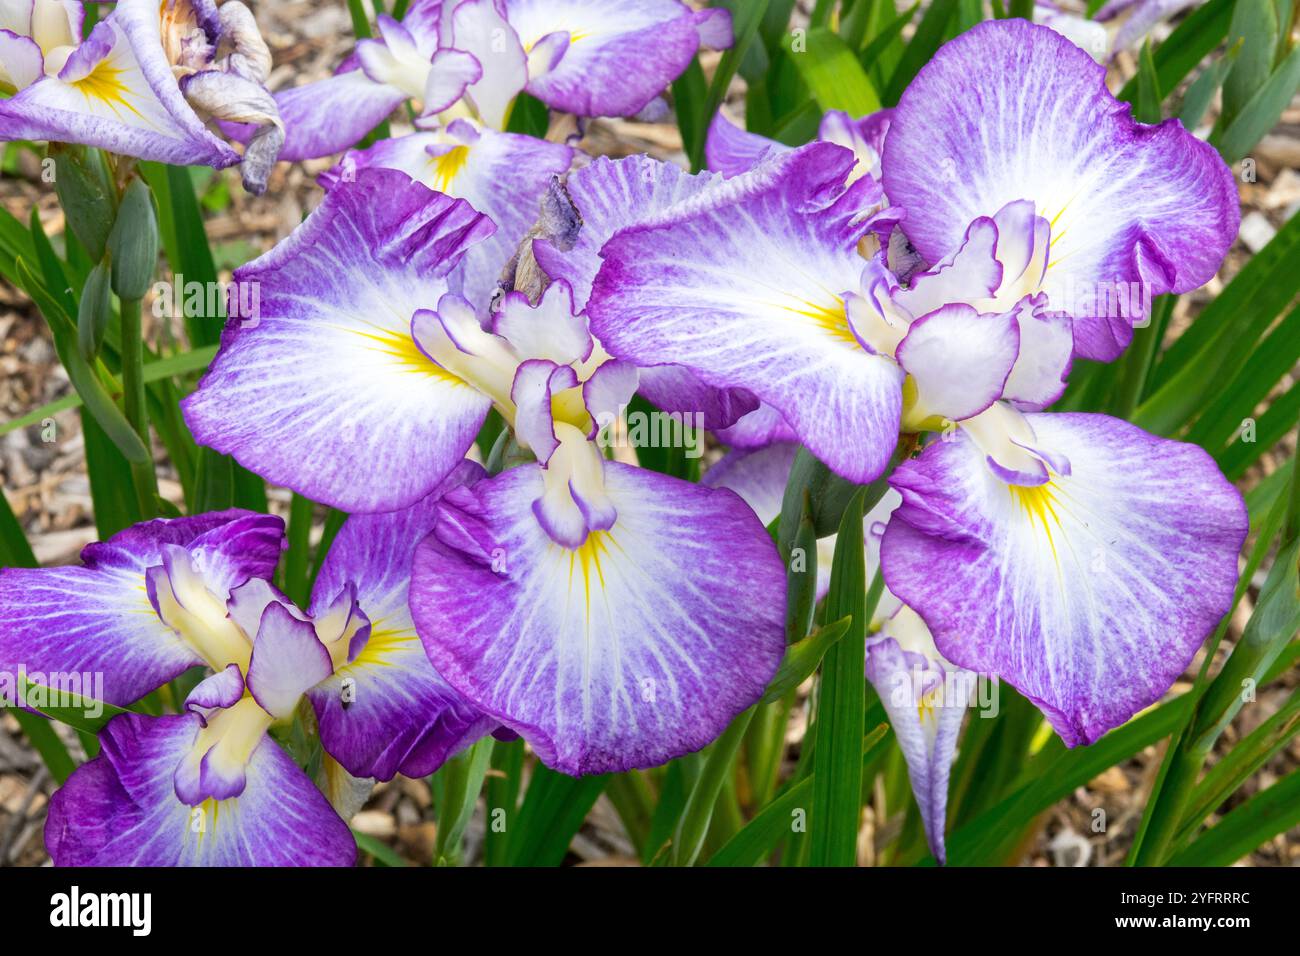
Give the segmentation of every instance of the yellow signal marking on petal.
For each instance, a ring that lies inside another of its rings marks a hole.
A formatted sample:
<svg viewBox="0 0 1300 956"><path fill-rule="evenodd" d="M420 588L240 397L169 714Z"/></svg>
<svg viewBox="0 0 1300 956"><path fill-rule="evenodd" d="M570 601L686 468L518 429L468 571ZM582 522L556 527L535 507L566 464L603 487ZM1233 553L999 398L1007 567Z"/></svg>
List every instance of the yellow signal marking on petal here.
<svg viewBox="0 0 1300 956"><path fill-rule="evenodd" d="M433 181L433 188L438 191L449 195L454 181L467 164L469 157L469 146L460 145L454 147L446 153L430 158L429 163L432 168Z"/></svg>
<svg viewBox="0 0 1300 956"><path fill-rule="evenodd" d="M384 628L381 621L372 623L372 630L363 648L355 660L340 668L340 672L347 669L370 666L383 667L393 666L390 656L412 640L418 640L417 636L412 630L400 628Z"/></svg>
<svg viewBox="0 0 1300 956"><path fill-rule="evenodd" d="M108 59L97 64L88 75L70 84L90 100L97 100L106 104L116 112L119 106L124 108L142 119L146 118L126 99L126 94L130 92L130 88L121 77L125 71L112 65Z"/></svg>
<svg viewBox="0 0 1300 956"><path fill-rule="evenodd" d="M1008 485L1013 499L1022 507L1032 523L1040 524L1045 532L1050 547L1059 567L1059 558L1052 530L1054 524L1059 531L1062 525L1057 511L1056 488L1052 480L1041 485L1031 486Z"/></svg>
<svg viewBox="0 0 1300 956"><path fill-rule="evenodd" d="M799 300L802 307L786 306L787 311L811 320L814 326L834 339L855 345L859 344L849 324L843 301L837 298L837 305L833 306L820 305L806 300Z"/></svg>
<svg viewBox="0 0 1300 956"><path fill-rule="evenodd" d="M592 574L594 570L602 591L606 585L601 562L601 557L609 555L609 545L613 542L610 533L606 531L591 531L582 545L570 551L569 560L570 590L572 588L575 569L580 566L583 577L584 595L588 610L590 610Z"/></svg>
<svg viewBox="0 0 1300 956"><path fill-rule="evenodd" d="M928 719L933 717L936 705L943 687L938 687L923 694L919 700L917 705L918 715L918 719L922 724Z"/></svg>
<svg viewBox="0 0 1300 956"><path fill-rule="evenodd" d="M183 825L187 834L195 840L197 852L202 853L204 840L215 836L221 803L213 798L207 798L201 804L194 806L183 805Z"/></svg>
<svg viewBox="0 0 1300 956"><path fill-rule="evenodd" d="M569 31L569 43L571 46L593 35L591 31L576 30L574 31ZM542 37L539 37L523 45L525 55L530 54Z"/></svg>
<svg viewBox="0 0 1300 956"><path fill-rule="evenodd" d="M395 331L372 325L374 332L366 332L347 327L347 331L368 341L367 349L378 352L396 361L399 370L441 379L451 384L466 385L462 379L443 368L422 352L410 334Z"/></svg>

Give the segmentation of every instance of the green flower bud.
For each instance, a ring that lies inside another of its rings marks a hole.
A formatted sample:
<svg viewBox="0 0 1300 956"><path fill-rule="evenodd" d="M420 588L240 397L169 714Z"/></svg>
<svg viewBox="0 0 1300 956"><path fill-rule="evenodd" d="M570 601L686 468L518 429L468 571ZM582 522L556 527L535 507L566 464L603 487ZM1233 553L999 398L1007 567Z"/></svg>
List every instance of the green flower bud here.
<svg viewBox="0 0 1300 956"><path fill-rule="evenodd" d="M123 194L107 244L112 260L111 278L113 291L122 299L139 300L148 292L157 265L158 247L158 224L151 194L146 184L138 178L132 180Z"/></svg>
<svg viewBox="0 0 1300 956"><path fill-rule="evenodd" d="M115 192L107 169L98 150L74 146L58 145L51 147L50 153L55 163L55 189L70 229L92 258L96 261L102 259L114 218Z"/></svg>
<svg viewBox="0 0 1300 956"><path fill-rule="evenodd" d="M106 261L102 261L91 270L82 290L78 313L78 332L79 352L92 365L102 346L105 333L111 318L112 308L110 289L110 269Z"/></svg>

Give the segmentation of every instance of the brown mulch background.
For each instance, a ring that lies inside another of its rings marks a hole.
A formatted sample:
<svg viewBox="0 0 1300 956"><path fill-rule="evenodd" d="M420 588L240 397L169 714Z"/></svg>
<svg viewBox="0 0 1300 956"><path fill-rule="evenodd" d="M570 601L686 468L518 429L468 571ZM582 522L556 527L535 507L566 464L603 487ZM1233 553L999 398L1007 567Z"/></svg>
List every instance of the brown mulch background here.
<svg viewBox="0 0 1300 956"><path fill-rule="evenodd" d="M0 468L5 492L43 565L73 563L82 547L96 538L82 438L76 411L55 414L52 427L38 424L0 437ZM1022 860L1027 865L1117 865L1123 861L1164 750L1152 746L1129 761L1109 769L1041 817L1039 834ZM226 272L276 244L314 207L322 195L313 178L332 163L323 160L277 167L265 197L244 195L233 171L213 173L205 192L212 202L207 223L219 267ZM1300 207L1300 99L1255 151L1257 182L1239 184L1243 208L1242 233L1219 277L1203 290L1182 297L1169 334L1176 335L1194 314ZM342 0L263 0L252 5L275 58L272 90L328 74L352 48L351 23ZM0 420L15 419L69 393L70 388L39 313L24 294L0 280ZM0 866L47 864L40 833L52 782L9 714L0 714ZM389 844L410 861L429 861L436 831L427 784L401 778L378 786L352 826ZM591 154L622 155L643 150L666 160L684 162L680 137L670 119L660 124L600 120L589 124L582 147ZM23 222L35 205L49 235L62 232L62 215L51 188L41 181L38 156L25 151L17 155L18 172L0 179L0 202ZM630 864L635 854L608 799L601 797L571 847L569 862L610 865ZM1294 670L1245 708L1217 745L1221 754L1280 707L1300 681ZM1300 762L1299 736L1234 796L1223 812L1296 769ZM1300 827L1254 851L1241 865L1284 866L1300 863ZM1245 491L1294 452L1296 438L1289 436L1240 483ZM899 807L876 826L875 806L865 814L866 857L871 857L870 833L895 829ZM466 861L475 861L483 836L482 806L467 833ZM1237 638L1252 609L1253 589L1234 616L1226 645ZM161 491L178 502L180 490L160 453ZM803 736L803 714L797 711L788 736L792 759ZM738 78L732 91L733 117L743 116L743 83ZM1104 808L1108 824L1105 834L1092 832L1093 811ZM1126 78L1134 73L1133 59L1122 55L1115 69ZM287 492L272 490L273 508L287 509ZM66 738L75 752L79 746L70 732ZM404 130L395 117L394 134Z"/></svg>

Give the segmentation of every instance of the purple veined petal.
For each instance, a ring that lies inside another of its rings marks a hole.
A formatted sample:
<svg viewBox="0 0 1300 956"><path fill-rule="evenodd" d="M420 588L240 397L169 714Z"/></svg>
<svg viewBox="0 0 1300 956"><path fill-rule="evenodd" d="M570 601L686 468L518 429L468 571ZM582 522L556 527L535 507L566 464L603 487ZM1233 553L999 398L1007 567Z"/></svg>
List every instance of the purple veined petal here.
<svg viewBox="0 0 1300 956"><path fill-rule="evenodd" d="M675 165L638 154L617 160L601 157L568 175L565 186L582 217L582 227L572 248L563 252L544 240L534 242L533 250L539 264L552 279L564 279L573 289L575 307L579 310L585 308L595 277L601 266L601 251L606 242L619 230L658 215L722 180L714 174L690 174Z"/></svg>
<svg viewBox="0 0 1300 956"><path fill-rule="evenodd" d="M770 155L787 151L791 148L779 142L757 134L747 132L731 122L720 107L711 122L706 141L705 153L708 168L729 178L748 172Z"/></svg>
<svg viewBox="0 0 1300 956"><path fill-rule="evenodd" d="M548 766L573 775L652 766L706 745L761 694L784 652L783 611L770 597L783 589L784 572L771 541L751 511L738 497L609 461L604 484L619 513L610 531L590 536L577 551L558 547L528 511L542 490L542 470L533 464L516 468L472 487L476 517L499 557L494 566L443 541L442 524L416 550L410 599L416 624L434 666L454 688L526 739Z"/></svg>
<svg viewBox="0 0 1300 956"><path fill-rule="evenodd" d="M277 719L285 719L291 716L298 701L307 690L330 676L333 670L330 653L318 638L313 625L296 617L282 604L271 602L264 611L253 647L247 678L248 689L262 709Z"/></svg>
<svg viewBox="0 0 1300 956"><path fill-rule="evenodd" d="M797 442L777 442L762 448L744 449L727 453L706 471L700 482L706 487L727 488L737 493L748 504L765 527L779 516L789 475L799 448Z"/></svg>
<svg viewBox="0 0 1300 956"><path fill-rule="evenodd" d="M41 48L34 40L6 29L0 29L0 82L5 82L20 90L26 88L44 76L44 62Z"/></svg>
<svg viewBox="0 0 1300 956"><path fill-rule="evenodd" d="M559 445L554 429L555 422L552 410L552 399L564 390L577 387L578 383L574 369L568 365L560 366L546 359L527 359L518 366L511 389L511 400L516 407L515 434L521 446L532 451L541 465L546 463Z"/></svg>
<svg viewBox="0 0 1300 956"><path fill-rule="evenodd" d="M146 570L161 564L166 546L192 546L215 557L206 566L205 580L218 589L241 574L272 573L279 556L280 519L236 510L178 519L160 519L133 526L104 542L90 545L83 552L84 567L30 569L0 568L0 667L13 672L21 665L32 680L37 675L83 675L81 695L125 707L190 668L205 662L195 649L158 617L146 587Z"/></svg>
<svg viewBox="0 0 1300 956"><path fill-rule="evenodd" d="M522 293L512 292L503 297L499 309L493 317L493 332L508 340L521 357L529 359L544 359L557 364L566 365L586 361L592 354L593 344L585 319L575 312L572 288L563 280L555 280L545 291L535 307Z"/></svg>
<svg viewBox="0 0 1300 956"><path fill-rule="evenodd" d="M197 715L152 717L130 713L113 718L101 735L101 755L81 766L51 799L45 830L46 846L56 866L350 866L355 862L356 844L349 830L314 785L270 737L263 737L250 758L244 792L236 799L190 807L178 800L173 785L173 770L188 753L200 727Z"/></svg>
<svg viewBox="0 0 1300 956"><path fill-rule="evenodd" d="M1068 457L1072 472L1035 487L1012 487L995 477L967 437L931 444L919 458L903 463L890 479L904 497L883 535L882 560L887 586L926 621L943 656L961 667L1002 677L1037 704L1068 746L1091 742L1159 699L1188 665L1201 642L1231 605L1239 552L1249 524L1241 497L1201 448L1154 437L1125 422L1096 414L1034 414L1026 416L1042 446Z"/></svg>
<svg viewBox="0 0 1300 956"><path fill-rule="evenodd" d="M445 131L418 133L380 141L368 149L349 153L335 168L320 178L327 189L368 167L382 167L400 170L434 190L466 201L497 224L497 232L467 250L460 269L465 297L485 308L505 267L538 217L538 203L552 178L568 170L575 152L572 148L516 134L498 132L484 128L457 136L461 128L455 125Z"/></svg>
<svg viewBox="0 0 1300 956"><path fill-rule="evenodd" d="M529 80L528 91L552 108L581 116L632 116L639 112L685 70L698 51L701 39L694 12L677 0L555 0L504 0L509 20L527 50L545 36L563 31L569 34L569 47L553 69ZM717 22L705 26L711 36L721 37Z"/></svg>
<svg viewBox="0 0 1300 956"><path fill-rule="evenodd" d="M447 292L447 275L465 248L491 231L491 223L465 203L430 191L395 170L364 170L351 182L332 189L305 223L275 249L235 272L235 283L257 293L255 314L232 316L223 335L221 350L197 391L182 402L186 421L199 442L227 453L266 479L350 512L393 510L425 496L465 455L490 407L490 400L429 359L414 341L410 326L412 315Z"/></svg>
<svg viewBox="0 0 1300 956"><path fill-rule="evenodd" d="M958 421L973 417L986 409L1002 396L1005 385L1019 354L1020 338L1016 312L997 315L981 314L969 305L957 304L944 306L914 321L897 349L897 360L910 377L903 427L918 431L932 418Z"/></svg>
<svg viewBox="0 0 1300 956"><path fill-rule="evenodd" d="M112 16L100 23L68 60L77 57L76 68L64 77L46 75L7 100L0 101L0 136L6 139L30 139L84 144L143 159L182 165L206 165L221 168L239 163L239 154L211 133L185 100L162 47L158 5L147 0L120 0ZM92 53L96 54L94 63L84 62Z"/></svg>
<svg viewBox="0 0 1300 956"><path fill-rule="evenodd" d="M223 601L232 589L252 578L268 578L273 575L285 547L283 519L236 508L183 518L156 519L131 526L104 542L96 542L83 549L82 558L87 567L123 569L142 574L148 568L162 563L166 547L173 544L185 547L208 588Z"/></svg>
<svg viewBox="0 0 1300 956"><path fill-rule="evenodd" d="M638 393L665 412L699 416L699 422L702 427L722 434L722 430L732 427L759 407L759 401L747 390L739 388L716 388L707 384L687 369L673 365L656 365L639 368Z"/></svg>
<svg viewBox="0 0 1300 956"><path fill-rule="evenodd" d="M779 413L770 406L760 404L756 409L740 417L733 425L716 430L717 438L730 447L745 449L762 447L777 442L798 442L798 436Z"/></svg>
<svg viewBox="0 0 1300 956"><path fill-rule="evenodd" d="M963 718L974 697L976 675L946 663L938 652L923 620L911 609L903 605L885 622L879 636L868 642L865 674L878 693L906 761L912 790L918 806L931 851L940 865L947 863L944 838L949 780Z"/></svg>
<svg viewBox="0 0 1300 956"><path fill-rule="evenodd" d="M286 138L279 155L279 160L293 162L325 156L343 151L359 142L407 99L407 94L394 86L374 82L359 67L340 71L330 77L279 91L274 97L285 126ZM253 127L222 123L223 130L233 138L246 142L253 132Z"/></svg>
<svg viewBox="0 0 1300 956"><path fill-rule="evenodd" d="M408 604L411 563L417 545L432 530L438 516L437 502L445 492L483 478L483 468L466 460L431 495L410 508L390 514L350 516L335 539L315 585L312 608L317 612L347 586L355 587L359 603L371 619L371 633L365 645L352 659L336 668L333 676L309 691L325 748L351 775L388 780L398 773L419 778L437 770L444 762L496 727L498 721L483 714L452 688L434 670L417 635Z"/></svg>
<svg viewBox="0 0 1300 956"><path fill-rule="evenodd" d="M881 473L897 440L903 373L892 360L862 350L848 322L844 292L857 290L865 264L856 249L863 227L856 215L867 192L878 187L866 177L844 191L842 184L854 161L848 150L829 144L815 144L772 158L751 173L719 183L646 224L628 228L609 240L587 309L593 332L612 355L639 365L672 364L684 366L715 387L745 388L781 413L807 447L838 474L857 482L868 482Z"/></svg>
<svg viewBox="0 0 1300 956"><path fill-rule="evenodd" d="M1232 175L1212 147L1190 135L1173 119L1152 127L1136 123L1105 87L1105 69L1084 52L1048 28L1017 21L981 23L943 46L902 95L885 144L882 179L890 200L908 210L904 230L921 255L933 263L957 248L966 225L1016 200L1030 199L1052 228L1052 250L1044 285L1053 309L1073 315L1076 353L1091 359L1112 360L1129 344L1133 320L1144 313L1150 295L1195 289L1214 275L1238 229L1239 209Z"/></svg>
<svg viewBox="0 0 1300 956"><path fill-rule="evenodd" d="M243 697L246 686L239 666L233 663L204 679L190 692L185 701L185 711L198 715L204 724L214 711L231 708Z"/></svg>
<svg viewBox="0 0 1300 956"><path fill-rule="evenodd" d="M1014 308L1019 330L1020 346L1019 355L1003 390L1003 397L1024 410L1043 410L1063 394L1073 362L1073 346L1072 323L1069 315L1044 311L1047 304L1045 296L1023 298Z"/></svg>
<svg viewBox="0 0 1300 956"><path fill-rule="evenodd" d="M449 45L474 57L481 66L481 79L469 86L465 95L475 116L486 126L504 131L515 100L528 82L527 53L512 25L507 22L504 6L499 0L461 0L453 6L450 14L454 40Z"/></svg>

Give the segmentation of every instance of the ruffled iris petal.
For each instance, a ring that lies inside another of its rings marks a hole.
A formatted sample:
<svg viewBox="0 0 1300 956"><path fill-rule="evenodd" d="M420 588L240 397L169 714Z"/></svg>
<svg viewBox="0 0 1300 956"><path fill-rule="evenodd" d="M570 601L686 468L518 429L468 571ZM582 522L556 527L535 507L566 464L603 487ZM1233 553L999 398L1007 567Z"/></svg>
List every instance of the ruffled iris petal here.
<svg viewBox="0 0 1300 956"><path fill-rule="evenodd" d="M285 242L235 273L235 281L260 289L259 315L230 319L219 355L197 391L182 403L186 419L199 442L230 454L269 481L289 486L311 498L350 511L393 510L425 496L463 457L488 411L488 399L421 353L410 332L411 315L447 292L447 276L465 248L491 231L491 223L464 202L434 193L395 170L361 170L354 181L330 190L319 208Z"/></svg>
<svg viewBox="0 0 1300 956"><path fill-rule="evenodd" d="M866 482L881 474L895 443L900 419L902 372L891 360L863 351L848 323L844 293L857 289L865 265L855 248L865 226L856 219L865 195L879 188L866 177L844 191L843 184L855 160L848 150L829 144L815 144L772 158L751 173L722 182L646 224L624 230L608 242L588 307L594 333L612 354L639 365L674 364L689 368L712 386L745 388L777 410L818 458L850 481Z"/></svg>
<svg viewBox="0 0 1300 956"><path fill-rule="evenodd" d="M591 534L577 550L556 545L529 510L542 491L541 468L523 465L476 485L443 511L438 528L416 551L410 599L416 623L434 666L458 691L527 739L547 764L571 775L652 766L706 745L761 694L784 652L783 610L771 595L783 593L784 571L770 540L750 509L731 492L711 490L612 462L605 463L605 489L618 512L612 529Z"/></svg>
<svg viewBox="0 0 1300 956"><path fill-rule="evenodd" d="M686 69L700 46L701 38L694 11L676 0L507 0L505 5L509 21L528 50L544 37L559 32L568 33L569 45L553 68L529 80L528 91L555 109L581 116L634 116Z"/></svg>
<svg viewBox="0 0 1300 956"><path fill-rule="evenodd" d="M1041 447L1068 458L1072 473L1033 487L1008 486L987 468L982 454L965 435L934 444L896 470L890 481L904 496L885 532L881 555L889 589L925 619L943 656L961 667L1000 676L1038 704L1068 746L1092 742L1162 696L1187 666L1204 638L1230 606L1237 573L1237 555L1249 525L1241 497L1201 448L1154 437L1127 423L1099 415L1033 414L1026 416Z"/></svg>

